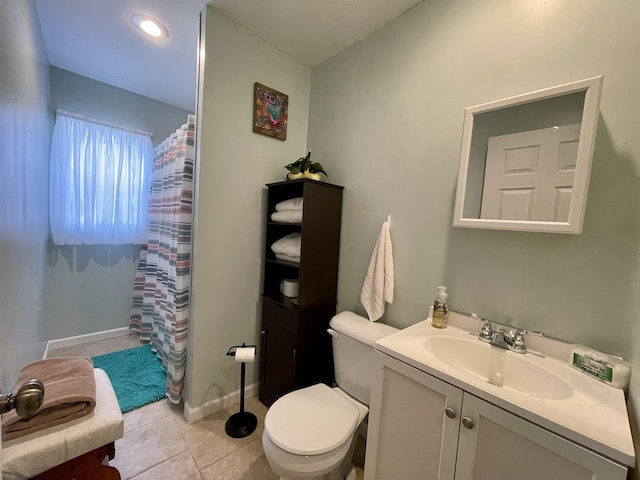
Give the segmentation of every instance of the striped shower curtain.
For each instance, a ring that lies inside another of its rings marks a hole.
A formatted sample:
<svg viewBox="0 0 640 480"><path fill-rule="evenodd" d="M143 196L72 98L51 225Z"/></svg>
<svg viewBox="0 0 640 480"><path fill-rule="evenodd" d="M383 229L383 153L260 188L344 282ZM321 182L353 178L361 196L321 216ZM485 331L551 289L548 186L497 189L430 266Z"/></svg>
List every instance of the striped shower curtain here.
<svg viewBox="0 0 640 480"><path fill-rule="evenodd" d="M141 340L150 342L153 349L161 360L167 374L166 385L166 395L173 404L181 401L185 373L190 290L191 245L195 126L195 115L189 115L187 123L155 148L152 187L149 211L149 234L147 248L142 250L134 283L132 308L129 329L131 333L139 333Z"/></svg>

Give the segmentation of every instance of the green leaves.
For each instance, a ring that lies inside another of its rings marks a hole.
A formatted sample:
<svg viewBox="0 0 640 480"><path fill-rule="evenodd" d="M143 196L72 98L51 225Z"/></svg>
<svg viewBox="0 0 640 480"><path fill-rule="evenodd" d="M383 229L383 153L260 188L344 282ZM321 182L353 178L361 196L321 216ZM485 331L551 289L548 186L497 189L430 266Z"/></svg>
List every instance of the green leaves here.
<svg viewBox="0 0 640 480"><path fill-rule="evenodd" d="M320 163L316 162L311 164L308 170L312 173L322 173L326 176L328 176L328 174L324 171L322 166Z"/></svg>
<svg viewBox="0 0 640 480"><path fill-rule="evenodd" d="M295 174L300 173L300 164L297 160L296 162L286 165L285 167L290 173Z"/></svg>
<svg viewBox="0 0 640 480"><path fill-rule="evenodd" d="M284 167L292 174L297 174L303 172L317 173L321 173L328 176L319 162L311 162L311 152L309 151L306 157L302 157L294 162L287 165Z"/></svg>

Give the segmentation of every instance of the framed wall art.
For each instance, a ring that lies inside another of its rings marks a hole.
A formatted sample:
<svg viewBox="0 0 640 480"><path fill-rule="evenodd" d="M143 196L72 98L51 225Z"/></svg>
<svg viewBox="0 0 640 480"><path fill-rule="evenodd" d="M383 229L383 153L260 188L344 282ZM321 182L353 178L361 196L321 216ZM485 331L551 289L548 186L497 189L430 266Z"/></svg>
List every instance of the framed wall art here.
<svg viewBox="0 0 640 480"><path fill-rule="evenodd" d="M288 96L271 88L256 82L254 86L254 103L253 126L253 131L259 133L277 138L281 140L286 140L288 120Z"/></svg>

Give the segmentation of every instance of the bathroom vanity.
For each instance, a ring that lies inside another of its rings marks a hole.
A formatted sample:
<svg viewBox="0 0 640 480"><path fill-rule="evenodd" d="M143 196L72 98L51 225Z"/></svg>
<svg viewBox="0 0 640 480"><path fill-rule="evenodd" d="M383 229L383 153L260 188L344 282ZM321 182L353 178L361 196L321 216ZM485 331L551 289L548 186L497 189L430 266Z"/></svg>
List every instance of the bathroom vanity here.
<svg viewBox="0 0 640 480"><path fill-rule="evenodd" d="M365 471L365 479L512 480L554 479L571 480L625 480L629 466L636 465L624 393L578 372L566 363L571 345L550 339L528 337L529 353L520 354L500 349L479 341L477 335L480 325L468 317L451 312L450 324L456 325L443 330L433 329L426 320L376 342L377 371L372 388Z"/></svg>

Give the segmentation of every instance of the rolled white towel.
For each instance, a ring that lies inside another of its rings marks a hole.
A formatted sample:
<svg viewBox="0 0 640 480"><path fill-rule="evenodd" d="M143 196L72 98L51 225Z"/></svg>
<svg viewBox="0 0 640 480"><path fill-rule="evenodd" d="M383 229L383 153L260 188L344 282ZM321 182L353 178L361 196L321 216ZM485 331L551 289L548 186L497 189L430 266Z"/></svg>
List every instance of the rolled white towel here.
<svg viewBox="0 0 640 480"><path fill-rule="evenodd" d="M288 210L286 211L278 211L274 212L271 216L271 220L275 222L284 223L302 223L303 214L302 210Z"/></svg>
<svg viewBox="0 0 640 480"><path fill-rule="evenodd" d="M303 197L298 197L290 199L277 203L275 207L276 211L302 211L303 207Z"/></svg>
<svg viewBox="0 0 640 480"><path fill-rule="evenodd" d="M277 259L289 262L296 263L300 264L300 256L289 256L282 254L277 254L275 255Z"/></svg>
<svg viewBox="0 0 640 480"><path fill-rule="evenodd" d="M271 245L271 248L274 253L279 254L285 255L289 257L300 257L301 247L301 234L297 232L294 232L278 240Z"/></svg>

